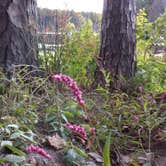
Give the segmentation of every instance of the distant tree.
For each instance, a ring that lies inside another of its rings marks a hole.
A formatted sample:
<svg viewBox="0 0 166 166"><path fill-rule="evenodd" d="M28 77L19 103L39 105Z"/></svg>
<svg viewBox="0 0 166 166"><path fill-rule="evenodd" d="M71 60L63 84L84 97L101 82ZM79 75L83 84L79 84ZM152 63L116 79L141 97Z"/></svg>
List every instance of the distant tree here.
<svg viewBox="0 0 166 166"><path fill-rule="evenodd" d="M147 17L149 21L153 21L162 14L163 14L166 7L166 0L136 0L136 4L137 10L138 12L140 8L141 9L145 8L147 12Z"/></svg>
<svg viewBox="0 0 166 166"><path fill-rule="evenodd" d="M13 64L21 64L36 65L38 64L37 55L37 43L35 39L36 33L36 29L35 25L36 19L36 0L13 0L15 1L7 0L0 0L0 67L1 67L6 70L11 70Z"/></svg>
<svg viewBox="0 0 166 166"><path fill-rule="evenodd" d="M81 12L81 15L87 19L90 19L92 21L93 25L93 30L96 32L100 32L101 28L101 14L92 12Z"/></svg>
<svg viewBox="0 0 166 166"><path fill-rule="evenodd" d="M106 83L105 76L104 78L105 73L110 76L110 80L109 85L111 90L118 89L122 89L124 85L125 80L131 78L135 73L136 62L135 53L136 38L135 31L135 21L136 9L134 0L104 0L103 16L102 21L101 42L100 51L98 59L98 64L97 79L100 84L105 85Z"/></svg>
<svg viewBox="0 0 166 166"><path fill-rule="evenodd" d="M153 21L162 14L163 14L166 7L166 0L151 0L150 4L147 9L148 16L148 20L151 21Z"/></svg>
<svg viewBox="0 0 166 166"><path fill-rule="evenodd" d="M76 30L79 30L82 25L87 21L85 20L91 19L91 20L93 24L93 29L95 32L99 32L101 27L101 14L96 13L92 12L76 12L72 10L71 11L67 10L56 10L44 9L38 8L39 15L38 24L40 28L39 30L42 31L46 31L44 30L50 28L52 32L53 30L54 32L57 28L58 29L64 25L66 19L66 23L70 23L69 22L74 24Z"/></svg>
<svg viewBox="0 0 166 166"><path fill-rule="evenodd" d="M136 4L137 10L144 8L150 7L148 6L150 5L152 0L136 0Z"/></svg>

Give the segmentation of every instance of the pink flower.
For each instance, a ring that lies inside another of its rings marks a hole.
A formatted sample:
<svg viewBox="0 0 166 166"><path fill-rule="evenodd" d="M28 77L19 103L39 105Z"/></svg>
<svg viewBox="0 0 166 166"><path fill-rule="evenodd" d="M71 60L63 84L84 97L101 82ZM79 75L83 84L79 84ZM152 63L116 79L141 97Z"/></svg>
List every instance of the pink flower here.
<svg viewBox="0 0 166 166"><path fill-rule="evenodd" d="M88 137L87 136L87 134L84 128L80 126L76 125L72 125L71 123L66 123L65 126L67 128L70 130L75 132L82 136L84 138Z"/></svg>
<svg viewBox="0 0 166 166"><path fill-rule="evenodd" d="M56 74L52 76L52 79L56 81L63 82L72 90L73 98L77 100L77 102L80 106L84 106L85 104L85 103L82 97L82 93L80 89L78 87L76 82L70 77L66 75L60 74Z"/></svg>
<svg viewBox="0 0 166 166"><path fill-rule="evenodd" d="M42 148L41 148L38 146L30 145L32 146L27 147L26 150L28 153L33 153L33 152L37 153L42 156L48 159L51 159L52 158L51 155L47 154L47 152Z"/></svg>
<svg viewBox="0 0 166 166"><path fill-rule="evenodd" d="M96 130L95 128L90 128L89 132L93 135L95 134Z"/></svg>

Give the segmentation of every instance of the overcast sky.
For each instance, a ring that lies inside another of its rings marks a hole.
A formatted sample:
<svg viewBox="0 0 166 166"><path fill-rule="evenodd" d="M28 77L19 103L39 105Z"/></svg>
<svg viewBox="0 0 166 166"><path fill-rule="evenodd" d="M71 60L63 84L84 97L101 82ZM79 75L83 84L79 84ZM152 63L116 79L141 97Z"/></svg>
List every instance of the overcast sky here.
<svg viewBox="0 0 166 166"><path fill-rule="evenodd" d="M87 11L100 12L101 14L103 5L103 0L37 0L38 6L43 8L56 9L67 9L71 10L72 9L76 11Z"/></svg>

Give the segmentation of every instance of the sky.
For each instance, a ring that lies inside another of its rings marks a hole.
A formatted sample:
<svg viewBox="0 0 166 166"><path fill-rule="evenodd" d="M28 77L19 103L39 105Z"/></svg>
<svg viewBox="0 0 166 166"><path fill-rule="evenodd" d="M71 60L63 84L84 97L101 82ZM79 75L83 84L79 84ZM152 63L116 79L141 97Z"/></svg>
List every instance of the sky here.
<svg viewBox="0 0 166 166"><path fill-rule="evenodd" d="M103 4L103 0L37 0L37 2L38 6L42 8L57 9L65 9L77 11L91 11L95 12L100 13L102 12Z"/></svg>

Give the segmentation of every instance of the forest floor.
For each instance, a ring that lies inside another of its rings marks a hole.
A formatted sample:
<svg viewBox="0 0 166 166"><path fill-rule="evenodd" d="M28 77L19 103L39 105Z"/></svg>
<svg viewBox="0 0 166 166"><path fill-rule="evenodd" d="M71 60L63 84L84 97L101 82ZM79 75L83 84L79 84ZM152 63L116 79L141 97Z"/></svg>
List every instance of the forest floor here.
<svg viewBox="0 0 166 166"><path fill-rule="evenodd" d="M156 127L151 134L151 142L150 149L146 148L148 147L148 140L145 141L143 145L144 146L142 150L135 150L135 152L131 152L122 150L122 151L115 150L113 147L114 151L110 149L110 153L112 161L112 166L166 166L166 133L165 129L166 125L162 125ZM68 160L64 160L64 153L61 153L61 150L56 150L56 146L58 146L58 142L56 145L50 146L50 145L47 140L47 144L46 141L42 146L53 158L52 160L48 160L43 158L42 156L35 154L31 154L27 156L27 162L36 165L42 166L46 165L51 166L67 166L72 164L67 161ZM101 153L97 150L96 150L93 157L89 155L89 157L82 164L78 164L78 165L83 166L101 166L104 164L99 160L103 158L102 153ZM47 132L49 128L48 124L43 124L45 123L41 121L37 126L37 132L39 137L42 138L47 138L50 133L50 136L55 136L56 132L51 133ZM82 148L85 152L87 152L88 153L92 151L87 150L85 146L82 146L82 142L79 141L81 140L77 140L77 146ZM103 96L101 96L97 95L97 98L98 104L103 102L102 101ZM96 123L96 119L101 120L97 117L102 115L96 113L96 117L93 119ZM130 131L127 130L127 134L130 136L133 129ZM131 143L128 148L133 148ZM95 115L90 113L89 116L90 117ZM128 144L130 144L130 140L127 140ZM59 138L61 142L62 137L57 137ZM75 143L75 139L73 143L74 145ZM91 122L91 126L92 124L94 122ZM165 103L165 99L164 97L164 101ZM117 139L119 139L118 136ZM108 119L103 119L106 120ZM90 145L93 146L95 145ZM165 124L165 120L164 123Z"/></svg>
<svg viewBox="0 0 166 166"><path fill-rule="evenodd" d="M57 152L53 149L51 149L47 146L42 147L51 155L53 159L52 160L48 160L37 154L29 154L26 159L26 161L34 166L66 166L68 165L67 161L62 160L63 156L61 153ZM146 154L141 153L137 154L135 154L131 154L122 155L121 158L121 164L113 164L113 166L134 166L134 163L132 163L132 158L138 158L139 162L139 166L146 166L150 166L150 163L148 164L148 159L146 155ZM166 166L166 148L161 149L161 147L158 147L158 149L155 149L152 153L154 156L151 161L152 165L151 166ZM102 166L102 163L98 163L94 160L93 159L89 159L89 162L87 159L87 165L84 164L79 166ZM165 145L166 143L166 142L164 143Z"/></svg>
<svg viewBox="0 0 166 166"><path fill-rule="evenodd" d="M136 78L136 85L132 82L127 89L128 91L124 92L118 91L119 92L110 93L109 89L100 87L96 89L89 89L85 88L82 92L85 106L79 105L78 101L73 99L72 90L62 83L53 82L48 76L47 72L45 77L31 77L26 72L25 77L17 73L12 76L16 78L8 81L2 72L1 75L0 89L0 166L92 166L102 166L105 162L104 166L109 166L110 161L112 166L166 166L166 90L165 83L166 79L165 75L166 67L164 63L157 63L151 60L149 65L145 65L147 72ZM28 146L38 146L38 152L31 151L27 151ZM41 147L51 158L41 155L41 151ZM80 129L86 133L86 135L80 134ZM70 128L66 126L70 122ZM148 74L153 70L153 74ZM146 78L143 83L144 76Z"/></svg>
<svg viewBox="0 0 166 166"><path fill-rule="evenodd" d="M131 153L125 152L121 153L121 152L113 159L114 161L112 165L115 166L166 166L166 134L164 139L163 137L162 140L158 142L151 145L151 151L144 149L144 152L135 152ZM60 151L62 150L56 150L56 147L51 147L48 143L45 142L42 146L47 152L49 154L53 157L52 158L51 160L46 159L42 156L38 154L32 153L28 154L26 158L26 162L30 164L32 164L32 166L70 166L71 164L64 160L64 154ZM79 165L82 166L103 166L102 162L97 162L97 157L90 157L89 155L89 157L84 164ZM38 127L38 137L43 138L47 138L48 134L43 132L43 128L46 128L40 124ZM133 162L133 158L137 160L137 163ZM53 134L49 136L52 136L56 134ZM93 153L99 154L98 152L96 153L97 152ZM99 155L99 157L101 157L102 158L103 157ZM61 139L60 136L59 139ZM57 145L58 147L58 142Z"/></svg>
<svg viewBox="0 0 166 166"><path fill-rule="evenodd" d="M144 149L144 152L135 152L131 153L125 152L117 154L116 155L114 159L113 166L166 166L166 135L165 133L165 137L160 141L151 145L151 151ZM28 154L26 158L26 162L30 164L32 164L32 166L70 166L71 164L64 160L64 154L60 151L62 150L56 150L56 147L51 147L48 143L44 142L42 146L47 152L49 154L53 157L52 158L51 160L46 159L42 156L38 154L32 153ZM102 156L98 155L100 156L93 157L89 157L84 164L79 165L82 166L101 166L103 165L101 161L97 163L97 157L102 158ZM43 138L47 138L48 134L43 132L43 128L46 128L40 124L39 123L38 130L38 137ZM133 158L137 160L136 164L133 160ZM50 137L54 135L56 134L51 134ZM96 154L100 154L97 152L93 153ZM58 146L58 144L54 146ZM61 139L61 137L58 138Z"/></svg>

